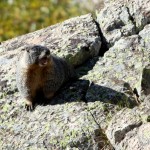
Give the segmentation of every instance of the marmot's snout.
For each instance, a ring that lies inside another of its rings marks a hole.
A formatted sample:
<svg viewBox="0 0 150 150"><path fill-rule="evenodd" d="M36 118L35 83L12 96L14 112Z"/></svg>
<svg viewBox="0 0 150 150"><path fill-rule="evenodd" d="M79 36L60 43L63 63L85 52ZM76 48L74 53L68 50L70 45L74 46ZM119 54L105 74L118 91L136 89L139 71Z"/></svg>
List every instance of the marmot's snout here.
<svg viewBox="0 0 150 150"><path fill-rule="evenodd" d="M47 65L47 64L49 60L49 58L48 57L44 57L40 59L39 60L39 66L42 66L40 67Z"/></svg>
<svg viewBox="0 0 150 150"><path fill-rule="evenodd" d="M43 67L44 66L48 64L48 61L50 61L50 51L47 49L45 49L41 54L39 58L39 66Z"/></svg>

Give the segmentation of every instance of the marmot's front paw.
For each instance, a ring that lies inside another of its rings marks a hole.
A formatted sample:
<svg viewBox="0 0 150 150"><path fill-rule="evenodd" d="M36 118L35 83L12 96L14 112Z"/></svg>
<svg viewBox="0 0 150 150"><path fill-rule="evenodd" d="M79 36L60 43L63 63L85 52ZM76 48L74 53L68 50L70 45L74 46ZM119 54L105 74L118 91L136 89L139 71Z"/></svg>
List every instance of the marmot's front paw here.
<svg viewBox="0 0 150 150"><path fill-rule="evenodd" d="M33 111L34 110L34 106L32 102L27 100L26 99L25 109L28 111Z"/></svg>
<svg viewBox="0 0 150 150"><path fill-rule="evenodd" d="M34 109L33 105L31 105L25 104L25 109L28 111L33 111Z"/></svg>

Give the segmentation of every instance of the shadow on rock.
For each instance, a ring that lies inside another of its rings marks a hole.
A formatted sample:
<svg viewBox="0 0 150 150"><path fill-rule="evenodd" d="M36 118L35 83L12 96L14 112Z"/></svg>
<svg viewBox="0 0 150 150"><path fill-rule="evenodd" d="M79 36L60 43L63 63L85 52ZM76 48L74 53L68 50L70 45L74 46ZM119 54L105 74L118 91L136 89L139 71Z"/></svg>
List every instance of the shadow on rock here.
<svg viewBox="0 0 150 150"><path fill-rule="evenodd" d="M95 22L98 28L101 39L102 37L101 41L102 39L102 44L99 52L99 56L104 56L104 54L107 50L108 52L109 46L109 44L106 39L104 35L103 34L98 22L96 20Z"/></svg>
<svg viewBox="0 0 150 150"><path fill-rule="evenodd" d="M89 86L89 81L85 80L77 80L73 82L71 81L65 85L61 88L60 89L51 100L50 100L45 99L44 101L43 97L44 97L42 93L39 93L36 100L37 100L38 104L46 105L50 105L63 104L67 102L74 102L85 101L85 96Z"/></svg>
<svg viewBox="0 0 150 150"><path fill-rule="evenodd" d="M117 91L107 87L102 86L92 83L88 89L86 95L85 99L86 97L87 102L91 102L100 101L104 103L108 103L112 104L117 105L120 107L125 107L132 108L137 105L137 102L130 96L124 93L120 92Z"/></svg>
<svg viewBox="0 0 150 150"><path fill-rule="evenodd" d="M132 94L127 94L120 92L117 91L110 88L106 87L96 84L92 83L92 85L89 80L81 79L79 79L81 77L87 74L89 72L88 71L92 70L96 63L100 58L96 57L93 59L91 59L84 63L83 65L76 68L78 79L72 81L62 86L60 89L51 100L47 99L43 100L44 95L42 93L38 93L37 98L36 97L37 104L44 105L54 105L67 103L74 102L83 102L87 103L92 102L99 101L104 103L117 105L120 107L125 107L132 108L137 105L136 101L130 96ZM125 84L124 87L126 87Z"/></svg>
<svg viewBox="0 0 150 150"><path fill-rule="evenodd" d="M91 59L90 59L83 64L81 65L83 66L78 66L78 68L76 68L76 72L78 77L79 78L87 74L88 72L88 71L92 70L96 63L99 59L99 57L95 57Z"/></svg>
<svg viewBox="0 0 150 150"><path fill-rule="evenodd" d="M119 92L116 91L107 87L102 86L92 83L90 86L90 82L87 80L76 80L78 81L68 83L58 91L54 97L50 100L44 100L43 97L44 96L38 95L38 104L43 105L52 105L63 104L73 102L82 102L82 101L86 103L98 101L105 103L109 103L112 104L117 105L120 107L127 107L131 108L135 106L136 104L133 100L129 98L126 94Z"/></svg>

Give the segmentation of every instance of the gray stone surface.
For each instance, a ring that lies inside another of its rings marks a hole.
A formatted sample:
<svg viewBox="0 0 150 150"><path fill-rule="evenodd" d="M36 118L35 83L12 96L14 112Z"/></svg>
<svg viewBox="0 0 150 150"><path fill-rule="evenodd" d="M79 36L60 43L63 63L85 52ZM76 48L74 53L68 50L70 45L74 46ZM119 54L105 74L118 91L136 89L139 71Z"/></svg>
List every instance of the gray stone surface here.
<svg viewBox="0 0 150 150"><path fill-rule="evenodd" d="M104 148L110 149L112 148L99 124L103 120L103 128L106 128L108 123L107 118L111 117L108 111L104 113L106 107L112 107L114 106L105 105L100 102L93 104L86 105L85 95L89 85L89 81L81 79L64 85L56 95L50 102L43 102L41 97L40 99L42 103L39 104L33 112L26 112L23 101L21 101L20 96L16 87L15 65L18 53L21 53L21 48L28 44L39 44L47 46L51 51L52 53L67 59L75 66L94 56L98 55L101 43L99 32L93 18L89 15L84 15L86 16L77 17L56 25L25 35L3 42L0 47L0 115L0 147L3 149L54 149L80 148L95 149ZM102 116L98 123L95 118L99 118L98 114ZM95 115L95 109L98 109L97 113ZM116 111L115 107L112 114Z"/></svg>
<svg viewBox="0 0 150 150"><path fill-rule="evenodd" d="M100 34L95 21L90 14L68 20L59 24L3 42L0 46L0 138L0 149L12 150L17 149L21 150L28 149L46 150L49 149L61 150L68 149L81 149L96 150L100 149L109 150L113 150L113 148L117 150L149 150L150 148L150 73L150 43L149 8L149 0L141 1L105 0L105 7L101 12L97 12L97 15L103 37L102 48ZM24 103L21 99L16 87L15 70L15 62L18 54L23 46L30 43L44 45L51 49L52 53L65 58L75 66L82 65L76 68L79 80L71 81L62 87L51 101L44 102L42 97L38 98L42 101L37 106L33 112L27 112L24 107ZM103 58L98 55L101 46L100 53L105 52ZM109 44L105 45L104 36ZM107 52L105 48L106 46L110 47Z"/></svg>
<svg viewBox="0 0 150 150"><path fill-rule="evenodd" d="M105 6L103 10L97 12L97 21L99 22L100 26L101 29L104 36L105 37L109 47L113 45L120 37L125 36L133 35L137 33L143 29L145 25L149 24L150 22L150 0L104 0Z"/></svg>
<svg viewBox="0 0 150 150"><path fill-rule="evenodd" d="M103 104L98 103L94 105L87 106L84 102L76 102L68 103L43 106L37 106L34 112L26 112L21 101L18 99L11 99L14 101L8 104L8 100L4 99L6 101L1 104L0 109L1 116L0 123L0 134L1 132L0 139L1 143L0 144L1 148L6 149L20 149L22 150L30 148L31 149L65 149L69 148L90 149L96 148L94 149L102 148L105 146L110 149L111 147L105 143L103 134L99 124L101 122L96 122L95 116L95 112L101 115L102 119L106 118L109 112L104 114Z"/></svg>
<svg viewBox="0 0 150 150"><path fill-rule="evenodd" d="M117 150L123 150L121 149L130 150L148 150L150 147L150 123L143 123L142 125L142 120L144 119L142 115L140 117L139 112L143 112L141 110L137 110L140 108L136 108L132 110L124 109L117 113L111 121L107 129L106 133L108 138L111 142L115 148Z"/></svg>
<svg viewBox="0 0 150 150"><path fill-rule="evenodd" d="M96 63L92 70L89 71L86 75L81 77L84 79L90 80L91 84L86 94L86 97L87 101L102 101L106 103L111 103L116 104L122 106L132 107L138 103L138 99L137 99L141 94L141 84L143 69L145 64L149 62L149 56L147 52L140 44L139 37L136 35L133 36L125 37L116 42L114 46L109 49L104 55L104 57L99 59Z"/></svg>
<svg viewBox="0 0 150 150"><path fill-rule="evenodd" d="M106 132L108 139L112 141L111 142L114 146L117 150L117 148L119 144L125 137L127 133L135 128L140 126L142 123L142 122L139 116L132 110L126 109L124 109L120 111L114 116L109 125Z"/></svg>
<svg viewBox="0 0 150 150"><path fill-rule="evenodd" d="M145 26L143 30L139 33L139 35L142 41L143 46L147 49L149 50L150 48L150 36L149 38L150 32L150 24L149 24Z"/></svg>
<svg viewBox="0 0 150 150"><path fill-rule="evenodd" d="M133 20L134 21L138 32L142 30L144 26L150 23L150 0L129 0L126 4L129 9L130 15L132 16Z"/></svg>
<svg viewBox="0 0 150 150"><path fill-rule="evenodd" d="M122 6L118 5L115 3L114 5L110 5L104 8L102 11L98 12L97 13L97 20L100 25L100 27L102 31L103 35L107 42L109 47L111 46L123 36L127 36L131 35L136 34L135 26L130 17L130 15L126 6Z"/></svg>
<svg viewBox="0 0 150 150"><path fill-rule="evenodd" d="M147 60L144 61L144 65L143 66L144 68L142 74L142 82L141 86L142 90L142 93L141 93L143 97L147 97L148 96L149 98L150 90L150 82L149 78L150 72L150 62L149 58L150 54L150 35L149 37L150 33L150 25L146 25L144 28L139 34L140 39L142 47L144 47L144 49L143 49L146 56L147 56Z"/></svg>

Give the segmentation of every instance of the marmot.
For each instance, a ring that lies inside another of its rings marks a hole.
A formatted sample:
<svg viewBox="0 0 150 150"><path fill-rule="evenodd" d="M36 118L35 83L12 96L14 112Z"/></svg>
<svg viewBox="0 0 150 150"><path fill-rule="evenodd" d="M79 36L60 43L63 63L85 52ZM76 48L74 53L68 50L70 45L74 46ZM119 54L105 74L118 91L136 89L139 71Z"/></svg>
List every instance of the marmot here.
<svg viewBox="0 0 150 150"><path fill-rule="evenodd" d="M20 93L23 99L25 99L26 104L25 105L26 109L31 111L34 107L35 102L35 98L38 91L42 91L43 95L44 94L45 98L49 99L53 97L55 93L62 85L64 83L69 79L76 76L73 67L69 64L63 59L50 54L50 50L47 48L43 46L37 45L33 45L31 46L26 46L23 50L23 54L21 54L19 59L17 63L16 76L17 86Z"/></svg>

